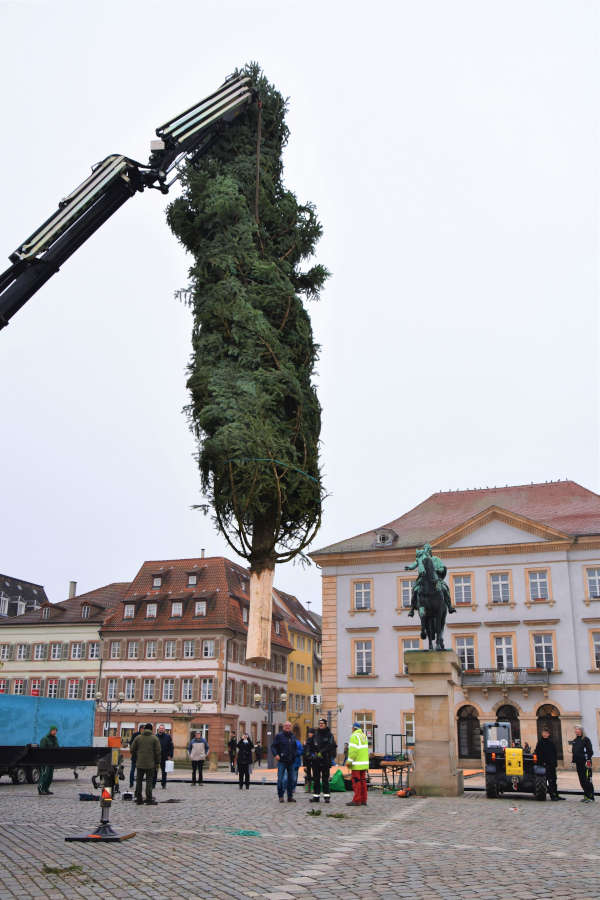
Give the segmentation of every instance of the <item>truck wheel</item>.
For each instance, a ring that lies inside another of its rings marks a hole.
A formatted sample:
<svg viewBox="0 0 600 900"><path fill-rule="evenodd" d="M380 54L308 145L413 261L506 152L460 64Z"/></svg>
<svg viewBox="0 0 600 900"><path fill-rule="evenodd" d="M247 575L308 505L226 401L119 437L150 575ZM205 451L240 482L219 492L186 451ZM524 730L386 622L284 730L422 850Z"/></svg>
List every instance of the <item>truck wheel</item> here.
<svg viewBox="0 0 600 900"><path fill-rule="evenodd" d="M546 782L545 778L536 778L535 780L534 791L535 799L539 801L546 801Z"/></svg>
<svg viewBox="0 0 600 900"><path fill-rule="evenodd" d="M498 795L498 787L495 781L490 779L486 779L486 796L490 799L497 799Z"/></svg>
<svg viewBox="0 0 600 900"><path fill-rule="evenodd" d="M25 768L21 767L18 767L11 771L11 777L14 784L25 784L27 781L27 774Z"/></svg>
<svg viewBox="0 0 600 900"><path fill-rule="evenodd" d="M27 782L31 784L36 784L39 782L40 772L39 768L35 767L31 767L26 770L26 774Z"/></svg>

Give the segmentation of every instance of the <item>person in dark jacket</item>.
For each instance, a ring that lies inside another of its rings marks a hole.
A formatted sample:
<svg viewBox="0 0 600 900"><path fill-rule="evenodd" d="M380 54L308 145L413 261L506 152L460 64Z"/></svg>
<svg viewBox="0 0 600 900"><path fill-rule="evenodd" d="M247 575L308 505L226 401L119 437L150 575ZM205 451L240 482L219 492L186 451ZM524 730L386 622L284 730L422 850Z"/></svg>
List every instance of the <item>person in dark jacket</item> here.
<svg viewBox="0 0 600 900"><path fill-rule="evenodd" d="M255 760L258 767L260 767L263 755L263 749L260 740L257 741L254 747L255 756Z"/></svg>
<svg viewBox="0 0 600 900"><path fill-rule="evenodd" d="M329 782L329 774L332 763L336 760L337 744L328 726L327 719L320 718L317 730L313 737L308 743L309 755L312 761L312 769L314 785L311 803L320 803L320 794L322 789L325 803L330 803Z"/></svg>
<svg viewBox="0 0 600 900"><path fill-rule="evenodd" d="M581 725L575 726L575 738L572 743L572 758L577 770L577 772L584 795L582 802L594 802L594 790L592 780L592 766L593 748L590 740L585 734Z"/></svg>
<svg viewBox="0 0 600 900"><path fill-rule="evenodd" d="M243 789L244 783L247 790L249 789L250 781L250 766L252 762L252 754L254 747L249 735L245 732L237 745L237 764L239 776L239 789Z"/></svg>
<svg viewBox="0 0 600 900"><path fill-rule="evenodd" d="M315 729L310 727L307 731L307 738L303 748L304 781L306 791L311 791L312 773L312 765L313 763L309 743L315 734Z"/></svg>
<svg viewBox="0 0 600 900"><path fill-rule="evenodd" d="M38 794L41 796L46 796L54 794L49 789L52 782L54 769L52 766L45 765L40 767L40 774L38 784ZM59 743L56 735L58 730L56 725L51 725L47 734L41 740L39 745L41 749L49 749L59 747Z"/></svg>
<svg viewBox="0 0 600 900"><path fill-rule="evenodd" d="M144 724L140 724L138 730L132 737L130 742L131 766L130 770L129 783L130 789L133 789L134 785L135 774L136 764L136 757L132 750L133 742L138 735L142 734L144 728Z"/></svg>
<svg viewBox="0 0 600 900"><path fill-rule="evenodd" d="M541 736L537 743L534 753L537 757L538 764L545 765L548 793L552 801L557 801L561 799L558 794L556 769L557 767L557 751L555 745L550 736L550 730L548 726L544 725L541 730Z"/></svg>
<svg viewBox="0 0 600 900"><path fill-rule="evenodd" d="M161 759L160 763L161 773L161 785L162 789L166 788L167 779L166 766L167 759L172 759L174 754L174 745L170 734L165 730L164 725L159 725L156 737L160 743L161 751ZM157 771L154 780L154 786L156 786L157 776Z"/></svg>
<svg viewBox="0 0 600 900"><path fill-rule="evenodd" d="M235 763L237 747L236 737L232 736L228 743L228 749L230 766L230 770L233 774L235 771Z"/></svg>
<svg viewBox="0 0 600 900"><path fill-rule="evenodd" d="M296 739L292 731L292 722L286 721L281 732L276 735L271 747L271 752L278 765L277 791L280 803L284 803L284 775L287 775L287 795L288 803L297 802L293 796L294 776L294 764L298 753Z"/></svg>
<svg viewBox="0 0 600 900"><path fill-rule="evenodd" d="M153 799L152 793L157 770L161 761L161 745L156 735L152 733L152 724L148 723L141 734L136 737L132 745L132 752L135 752L137 765L135 800L136 804L142 804L142 783L145 776L146 782L146 804L151 805L156 805L157 801Z"/></svg>

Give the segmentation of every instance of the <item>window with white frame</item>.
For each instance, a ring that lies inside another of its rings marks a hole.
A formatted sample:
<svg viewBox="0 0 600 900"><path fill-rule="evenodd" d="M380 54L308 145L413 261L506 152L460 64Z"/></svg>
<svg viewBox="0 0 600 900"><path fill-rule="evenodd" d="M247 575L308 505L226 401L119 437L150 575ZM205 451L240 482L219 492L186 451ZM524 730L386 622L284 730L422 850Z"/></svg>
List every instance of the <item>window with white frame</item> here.
<svg viewBox="0 0 600 900"><path fill-rule="evenodd" d="M110 641L110 659L120 659L120 641Z"/></svg>
<svg viewBox="0 0 600 900"><path fill-rule="evenodd" d="M533 641L535 661L535 667L552 670L554 666L553 638L551 633L538 633L533 635Z"/></svg>
<svg viewBox="0 0 600 900"><path fill-rule="evenodd" d="M511 635L502 635L494 637L495 659L496 668L502 670L513 669L513 640Z"/></svg>
<svg viewBox="0 0 600 900"><path fill-rule="evenodd" d="M368 675L372 674L372 640L357 640L354 645L355 655L355 675Z"/></svg>
<svg viewBox="0 0 600 900"><path fill-rule="evenodd" d="M107 700L115 700L117 696L117 686L118 680L115 678L110 678L107 680L106 693Z"/></svg>
<svg viewBox="0 0 600 900"><path fill-rule="evenodd" d="M52 660L60 660L62 656L62 643L51 643L51 653L50 655Z"/></svg>
<svg viewBox="0 0 600 900"><path fill-rule="evenodd" d="M25 683L23 679L15 679L13 686L13 693L16 695L23 695L25 692Z"/></svg>
<svg viewBox="0 0 600 900"><path fill-rule="evenodd" d="M503 573L494 573L490 575L491 593L492 604L508 604L510 601L510 580L508 571Z"/></svg>
<svg viewBox="0 0 600 900"><path fill-rule="evenodd" d="M146 618L156 618L157 614L157 603L146 603Z"/></svg>
<svg viewBox="0 0 600 900"><path fill-rule="evenodd" d="M79 699L79 679L69 679L67 686L67 699Z"/></svg>
<svg viewBox="0 0 600 900"><path fill-rule="evenodd" d="M164 655L165 659L174 659L176 655L176 641L172 639L164 641Z"/></svg>
<svg viewBox="0 0 600 900"><path fill-rule="evenodd" d="M50 611L50 607L44 607L42 610L42 618L44 619L48 619L49 617Z"/></svg>
<svg viewBox="0 0 600 900"><path fill-rule="evenodd" d="M539 570L528 572L530 600L534 601L539 600L545 600L549 598L548 585L548 579L547 570Z"/></svg>
<svg viewBox="0 0 600 900"><path fill-rule="evenodd" d="M588 596L593 599L600 599L600 568L596 567L586 568L586 572L588 591Z"/></svg>
<svg viewBox="0 0 600 900"><path fill-rule="evenodd" d="M600 632L592 632L592 640L593 654L594 666L596 669L600 669Z"/></svg>
<svg viewBox="0 0 600 900"><path fill-rule="evenodd" d="M404 674L408 674L408 667L405 659L405 655L407 651L416 650L420 650L420 640L417 638L408 638L402 640L403 660L403 670Z"/></svg>
<svg viewBox="0 0 600 900"><path fill-rule="evenodd" d="M8 660L9 658L9 644L0 644L0 660Z"/></svg>
<svg viewBox="0 0 600 900"><path fill-rule="evenodd" d="M183 647L183 655L185 659L189 659L194 658L194 645L195 643L193 639L191 640L184 640Z"/></svg>
<svg viewBox="0 0 600 900"><path fill-rule="evenodd" d="M36 644L34 647L34 660L41 660L45 659L45 644Z"/></svg>
<svg viewBox="0 0 600 900"><path fill-rule="evenodd" d="M91 700L95 699L96 689L97 680L93 678L91 679L86 679L85 686L85 700Z"/></svg>
<svg viewBox="0 0 600 900"><path fill-rule="evenodd" d="M401 607L405 609L410 608L412 603L412 591L416 579L400 579Z"/></svg>
<svg viewBox="0 0 600 900"><path fill-rule="evenodd" d="M470 574L465 575L455 575L452 577L452 581L454 592L454 601L455 605L466 604L471 604L472 600L472 579Z"/></svg>
<svg viewBox="0 0 600 900"><path fill-rule="evenodd" d="M275 632L278 636L281 632L281 627L280 622L279 620L275 620L274 625Z"/></svg>
<svg viewBox="0 0 600 900"><path fill-rule="evenodd" d="M83 619L86 619L90 617L90 606L86 604L82 606L81 610L81 614Z"/></svg>
<svg viewBox="0 0 600 900"><path fill-rule="evenodd" d="M475 667L475 642L473 636L457 636L455 640L456 642L455 647L457 655L461 663L463 670L474 669Z"/></svg>
<svg viewBox="0 0 600 900"><path fill-rule="evenodd" d="M9 603L8 597L3 594L0 594L0 616L8 616L8 601Z"/></svg>
<svg viewBox="0 0 600 900"><path fill-rule="evenodd" d="M207 612L207 602L204 600L200 600L195 602L195 616L206 616Z"/></svg>
<svg viewBox="0 0 600 900"><path fill-rule="evenodd" d="M374 715L373 711L368 711L363 710L353 713L353 722L357 722L366 736L369 744L369 749L373 749Z"/></svg>
<svg viewBox="0 0 600 900"><path fill-rule="evenodd" d="M188 573L188 587L192 587L197 585L197 574L195 573Z"/></svg>
<svg viewBox="0 0 600 900"><path fill-rule="evenodd" d="M58 698L58 679L48 679L46 689L46 696L49 698Z"/></svg>
<svg viewBox="0 0 600 900"><path fill-rule="evenodd" d="M8 693L8 679L0 679L0 694L4 694Z"/></svg>
<svg viewBox="0 0 600 900"><path fill-rule="evenodd" d="M171 617L181 617L183 610L183 605L182 601L172 601L171 608Z"/></svg>
<svg viewBox="0 0 600 900"><path fill-rule="evenodd" d="M157 655L157 642L154 640L148 640L146 643L146 659L155 659Z"/></svg>
<svg viewBox="0 0 600 900"><path fill-rule="evenodd" d="M205 639L202 643L202 654L204 658L214 658L215 654L215 643L214 639Z"/></svg>
<svg viewBox="0 0 600 900"><path fill-rule="evenodd" d="M309 666L307 666L306 673L306 679L309 684L311 681L311 667Z"/></svg>
<svg viewBox="0 0 600 900"><path fill-rule="evenodd" d="M203 678L201 682L201 699L203 702L212 701L213 699L213 678ZM232 684L229 680L228 685Z"/></svg>
<svg viewBox="0 0 600 900"><path fill-rule="evenodd" d="M130 677L125 679L124 686L125 699L129 701L135 700L135 678Z"/></svg>
<svg viewBox="0 0 600 900"><path fill-rule="evenodd" d="M170 678L165 678L167 679L163 679L162 686L162 698L163 702L173 701L174 697L174 679Z"/></svg>
<svg viewBox="0 0 600 900"><path fill-rule="evenodd" d="M135 614L135 604L124 604L124 619L133 619Z"/></svg>
<svg viewBox="0 0 600 900"><path fill-rule="evenodd" d="M228 705L233 703L233 682L231 679L227 679L226 692L226 697Z"/></svg>
<svg viewBox="0 0 600 900"><path fill-rule="evenodd" d="M248 608L244 606L243 608L242 606L242 620L244 624L248 624L249 616Z"/></svg>
<svg viewBox="0 0 600 900"><path fill-rule="evenodd" d="M100 647L99 642L90 642L88 645L88 659L100 659Z"/></svg>
<svg viewBox="0 0 600 900"><path fill-rule="evenodd" d="M138 659L139 649L138 641L128 641L127 648L127 653L128 659Z"/></svg>
<svg viewBox="0 0 600 900"><path fill-rule="evenodd" d="M18 600L17 601L17 616L20 616L25 614L26 608L26 602L20 599Z"/></svg>
<svg viewBox="0 0 600 900"><path fill-rule="evenodd" d="M71 646L71 659L82 659L83 653L83 647L81 642L73 642Z"/></svg>
<svg viewBox="0 0 600 900"><path fill-rule="evenodd" d="M371 581L356 581L353 585L353 589L354 609L359 610L369 610L371 607Z"/></svg>
<svg viewBox="0 0 600 900"><path fill-rule="evenodd" d="M293 680L294 678L294 662L290 660L289 665L289 678Z"/></svg>
<svg viewBox="0 0 600 900"><path fill-rule="evenodd" d="M150 701L154 700L154 688L155 684L154 679L144 679L143 684L143 701Z"/></svg>
<svg viewBox="0 0 600 900"><path fill-rule="evenodd" d="M30 694L33 696L39 696L41 689L41 683L42 685L41 679L37 678L31 678L29 686Z"/></svg>
<svg viewBox="0 0 600 900"><path fill-rule="evenodd" d="M191 701L193 696L193 678L182 678L181 697L181 701Z"/></svg>
<svg viewBox="0 0 600 900"><path fill-rule="evenodd" d="M406 712L404 715L404 727L406 743L407 746L411 746L415 744L415 733L414 712Z"/></svg>
<svg viewBox="0 0 600 900"><path fill-rule="evenodd" d="M152 581L152 585L153 589L157 589L161 587L162 585L162 576L160 575L154 575Z"/></svg>
<svg viewBox="0 0 600 900"><path fill-rule="evenodd" d="M16 660L23 660L27 659L27 644L22 643L17 645L17 649Z"/></svg>
<svg viewBox="0 0 600 900"><path fill-rule="evenodd" d="M298 700L297 707L297 712L303 713L304 711L305 699L304 695L298 695L297 700Z"/></svg>

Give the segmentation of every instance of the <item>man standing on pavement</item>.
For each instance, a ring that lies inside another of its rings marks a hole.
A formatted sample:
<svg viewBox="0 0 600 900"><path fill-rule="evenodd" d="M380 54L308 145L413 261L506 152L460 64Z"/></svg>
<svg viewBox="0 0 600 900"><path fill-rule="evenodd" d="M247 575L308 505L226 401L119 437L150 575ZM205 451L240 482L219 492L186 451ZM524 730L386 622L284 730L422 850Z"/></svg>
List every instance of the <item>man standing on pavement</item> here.
<svg viewBox="0 0 600 900"><path fill-rule="evenodd" d="M146 804L151 805L156 805L157 801L153 799L152 792L157 770L161 761L161 745L158 739L152 732L152 724L148 723L141 734L136 737L132 745L132 752L135 752L137 765L135 801L138 805L143 803L142 796L142 783L145 776L146 779Z"/></svg>
<svg viewBox="0 0 600 900"><path fill-rule="evenodd" d="M208 756L209 751L209 747L205 738L193 731L191 740L188 748L188 752L192 767L192 780L191 785L195 787L196 781L196 771L198 774L198 784L203 785L203 765Z"/></svg>
<svg viewBox="0 0 600 900"><path fill-rule="evenodd" d="M271 747L271 752L278 765L277 790L280 804L284 802L284 776L287 776L287 794L288 803L296 802L293 796L294 780L294 763L298 752L296 739L292 731L292 723L286 720L282 731L278 733Z"/></svg>
<svg viewBox="0 0 600 900"><path fill-rule="evenodd" d="M53 766L45 765L40 767L40 774L38 784L38 793L42 796L52 795L54 793L48 789L52 783L54 770ZM47 734L41 740L39 745L41 749L50 749L59 747L59 743L56 735L58 730L56 725L51 725Z"/></svg>
<svg viewBox="0 0 600 900"><path fill-rule="evenodd" d="M547 725L543 725L541 731L541 736L535 748L534 752L539 763L545 766L548 791L551 801L557 801L561 799L558 794L556 768L557 770L557 751L554 743L550 737L550 729Z"/></svg>
<svg viewBox="0 0 600 900"><path fill-rule="evenodd" d="M156 736L160 744L161 750L161 759L160 763L161 771L161 785L162 789L166 788L167 779L166 766L167 759L173 759L174 751L174 745L170 734L165 729L164 725L159 725L157 734ZM154 785L156 785L157 776L155 774Z"/></svg>
<svg viewBox="0 0 600 900"><path fill-rule="evenodd" d="M584 795L582 802L594 802L594 790L592 780L592 766L593 748L590 740L585 734L582 726L579 725L575 727L575 738L572 743L572 760L576 767L579 779Z"/></svg>
<svg viewBox="0 0 600 900"><path fill-rule="evenodd" d="M327 718L320 718L317 731L307 743L311 764L313 781L314 781L313 794L310 803L320 803L320 794L322 789L325 803L330 803L329 780L330 768L336 757L337 747L336 742L328 726Z"/></svg>
<svg viewBox="0 0 600 900"><path fill-rule="evenodd" d="M367 806L367 789L366 776L369 766L369 750L367 737L362 730L360 723L356 722L353 725L353 730L348 747L348 758L346 763L352 774L353 800L345 805L349 806Z"/></svg>
<svg viewBox="0 0 600 900"><path fill-rule="evenodd" d="M144 726L143 724L140 724L137 733L133 735L130 744L131 765L130 769L129 784L130 789L133 789L134 785L135 772L136 766L136 759L135 755L132 750L133 742L138 735L142 734Z"/></svg>

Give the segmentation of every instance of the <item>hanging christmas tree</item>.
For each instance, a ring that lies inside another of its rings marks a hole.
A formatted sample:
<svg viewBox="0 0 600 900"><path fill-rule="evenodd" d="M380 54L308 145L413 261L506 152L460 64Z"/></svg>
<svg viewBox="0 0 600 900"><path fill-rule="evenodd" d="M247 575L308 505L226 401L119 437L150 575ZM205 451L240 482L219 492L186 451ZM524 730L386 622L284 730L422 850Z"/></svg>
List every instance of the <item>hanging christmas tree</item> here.
<svg viewBox="0 0 600 900"><path fill-rule="evenodd" d="M211 503L216 524L233 550L250 563L250 609L247 652L248 660L270 659L272 588L275 563L290 561L308 546L320 526L322 491L319 463L320 405L312 382L318 351L303 300L317 299L329 272L320 264L307 265L323 232L312 203L302 203L284 186L282 154L290 134L285 123L286 102L254 63L238 74L250 74L257 91L258 103L247 106L201 157L189 163L183 177L183 193L168 209L168 224L194 260L190 270L189 296L194 318L188 385L191 398L187 413L197 441L202 487Z"/></svg>

